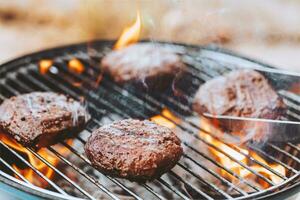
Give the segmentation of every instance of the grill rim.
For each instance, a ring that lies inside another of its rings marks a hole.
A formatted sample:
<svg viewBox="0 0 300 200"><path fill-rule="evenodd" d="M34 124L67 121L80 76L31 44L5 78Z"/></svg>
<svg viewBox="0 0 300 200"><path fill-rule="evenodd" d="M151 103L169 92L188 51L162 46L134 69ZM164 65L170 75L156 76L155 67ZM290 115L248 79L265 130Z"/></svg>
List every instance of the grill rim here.
<svg viewBox="0 0 300 200"><path fill-rule="evenodd" d="M17 190L20 190L29 194L40 197L48 199L59 200L79 200L82 198L71 197L73 196L68 196L68 197L64 195L41 188L40 188L36 186L27 184L11 176L4 173L5 172L0 171L0 182L12 187Z"/></svg>
<svg viewBox="0 0 300 200"><path fill-rule="evenodd" d="M105 46L110 47L116 41L112 40L96 40L94 41L82 42L74 44L69 44L50 48L40 51L33 52L10 60L0 65L0 78L7 73L17 67L19 62L24 64L28 63L29 64L33 63L37 60L44 59L48 56L52 55L55 59L55 55L66 52L64 51L71 52L73 50L77 51L78 49L83 50L88 49L90 44L95 47L99 46ZM217 52L235 57L240 58L259 65L265 68L269 68L276 69L276 68L270 65L247 57L227 49L221 48L215 45L194 45L179 43L171 43L167 41L154 41L162 44L173 45L177 45L188 48L193 49L209 50L210 51ZM290 191L295 191L295 193L300 190L300 181L292 183L292 185L279 190L279 191L272 193L267 189L260 192L255 192L255 194L262 193L267 193L257 199L263 199L270 198L276 196L276 199L280 194L283 195ZM44 197L45 192L42 190L49 191L41 188L37 188L35 192L25 187L31 187L22 185L21 189L26 192L45 198L54 198L50 194L46 194L50 197ZM15 184L14 177L10 180L4 176L0 174L0 181L8 184L18 189L20 188ZM57 198L60 199L79 199L71 196L68 198ZM250 193L245 199L253 197ZM298 177L299 179L299 173L297 176L293 177L292 181ZM143 40L140 42L149 42L149 40ZM61 196L58 192L53 192L59 196ZM283 185L279 185L278 189ZM47 55L46 57L42 56Z"/></svg>
<svg viewBox="0 0 300 200"><path fill-rule="evenodd" d="M69 50L76 49L81 46L81 48L85 46L88 48L89 45L93 46L95 45L96 46L100 44L105 44L105 43L112 46L114 44L115 40L102 39L100 40L95 40L85 41L77 43L66 44L52 47L41 50L34 51L30 53L26 53L22 55L11 58L7 61L1 64L0 63L0 67L3 67L5 65L9 65L13 63L15 63L26 58L29 58L28 63L32 62L33 59L30 57L36 56L37 54L41 56L45 54L52 52L56 52L53 54L57 54L59 50L60 51L61 51L66 48ZM176 42L172 42L165 40L161 40L157 41L154 41L157 43L182 46L190 48L199 49L203 49L211 51L213 51L225 54L240 58L256 64L261 65L264 67L273 69L277 69L277 68L271 65L261 61L259 61L255 59L247 57L247 56L228 49L223 48L214 44L203 45L199 45L184 43ZM0 71L0 75L6 72L7 68L5 69L1 68ZM145 40L141 40L138 42L154 42L146 39ZM280 69L282 71L286 71L281 69Z"/></svg>

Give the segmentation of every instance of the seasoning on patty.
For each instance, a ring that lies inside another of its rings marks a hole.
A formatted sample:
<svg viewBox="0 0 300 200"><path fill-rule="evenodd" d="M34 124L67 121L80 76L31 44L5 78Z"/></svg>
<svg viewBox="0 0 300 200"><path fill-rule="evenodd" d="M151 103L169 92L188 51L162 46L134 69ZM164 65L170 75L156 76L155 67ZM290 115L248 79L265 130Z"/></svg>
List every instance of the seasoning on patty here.
<svg viewBox="0 0 300 200"><path fill-rule="evenodd" d="M105 125L94 131L88 140L85 146L85 151L87 156L95 168L102 172L112 176L124 178L134 181L141 181L141 182L154 179L159 177L164 173L173 168L181 156L183 152L179 138L169 129L147 120L142 121L133 119L126 119Z"/></svg>
<svg viewBox="0 0 300 200"><path fill-rule="evenodd" d="M138 88L145 89L151 91L155 90L162 91L167 88L171 86L174 80L177 75L184 71L185 66L182 62L180 57L169 49L165 48L161 45L148 43L135 44L125 48L118 50L113 51L107 55L103 58L101 63L103 72L110 75L114 81L120 84L131 83Z"/></svg>
<svg viewBox="0 0 300 200"><path fill-rule="evenodd" d="M60 140L67 137L72 137L76 133L81 130L89 118L89 116L85 108L78 102L71 98L64 95L51 92L34 92L12 97L4 101L0 107L0 129L4 132L12 136L16 140L24 146L30 146L38 148L56 143Z"/></svg>
<svg viewBox="0 0 300 200"><path fill-rule="evenodd" d="M286 107L282 100L274 90L263 75L256 71L247 69L230 72L230 73L210 80L200 87L195 96L193 103L193 109L200 114L206 113L214 115L223 115L241 117L272 119L279 119L285 112ZM254 129L255 124L250 124L247 122L242 122L230 123L230 120L220 120L219 125L227 131L242 134L248 133L248 131ZM261 138L265 135L259 135L265 133L267 131L258 131L254 137Z"/></svg>

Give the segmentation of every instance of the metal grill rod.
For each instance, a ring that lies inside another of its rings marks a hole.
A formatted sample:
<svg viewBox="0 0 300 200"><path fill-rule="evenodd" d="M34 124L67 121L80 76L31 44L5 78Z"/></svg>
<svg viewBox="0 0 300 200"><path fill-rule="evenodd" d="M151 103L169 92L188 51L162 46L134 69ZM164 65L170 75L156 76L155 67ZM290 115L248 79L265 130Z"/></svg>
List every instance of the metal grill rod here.
<svg viewBox="0 0 300 200"><path fill-rule="evenodd" d="M148 184L144 183L143 184L142 183L143 187L145 187L148 191L154 195L159 199L164 200L168 200L153 190Z"/></svg>
<svg viewBox="0 0 300 200"><path fill-rule="evenodd" d="M167 200L166 199L153 190L150 186L145 183L140 184L144 187L151 193L159 199L163 199ZM84 145L85 145L86 141L84 140L78 135L76 138L77 139ZM91 164L87 158L83 156L83 157L83 158L80 159L84 159L82 160L87 161L90 166ZM68 149L71 151L75 151L74 148L70 148L72 149ZM92 130L87 128L87 129L91 134ZM77 152L75 153L81 156L80 157L82 156L82 155ZM101 124L98 125L101 126Z"/></svg>
<svg viewBox="0 0 300 200"><path fill-rule="evenodd" d="M205 140L204 140L197 135L192 131L182 126L173 120L169 118L167 118L170 121L175 124L184 131L188 132L189 133L209 146L217 150L232 160L239 164L243 167L257 176L266 182L273 186L275 185L274 183L260 174L250 168L243 163L233 157L222 150L218 147L214 145L213 145ZM166 118L167 117L162 115L160 116L162 116ZM132 112L137 112L133 110L132 110ZM140 115L144 117L146 116L144 115Z"/></svg>
<svg viewBox="0 0 300 200"><path fill-rule="evenodd" d="M31 152L36 157L41 161L44 163L50 168L62 177L68 182L72 185L83 194L90 199L91 199L95 200L96 199L89 194L89 193L84 190L78 185L74 182L68 177L64 174L51 164L45 159L37 153L31 149L29 148L26 149Z"/></svg>
<svg viewBox="0 0 300 200"><path fill-rule="evenodd" d="M161 178L156 179L163 185L168 188L175 193L180 197L185 200L190 200L190 198L185 195L178 190L176 189L164 180Z"/></svg>
<svg viewBox="0 0 300 200"><path fill-rule="evenodd" d="M196 177L201 181L204 182L212 188L219 193L220 193L225 197L230 198L228 199L232 198L231 196L219 189L214 185L208 182L203 179L202 179L197 175L188 169L184 166L182 164L178 163L179 166L184 169L189 171L189 173L190 173ZM243 191L238 188L237 188L228 181L222 177L218 175L214 172L206 168L201 165L202 168L206 170L209 170L210 173L216 177L220 179L221 179L221 181L226 183L231 187L234 189L238 189L236 190L241 194L245 195L248 194ZM83 144L87 143L79 136L75 137L82 142Z"/></svg>
<svg viewBox="0 0 300 200"><path fill-rule="evenodd" d="M118 180L110 178L111 177L107 177L107 178L116 184L131 195L135 198L137 199L141 199L139 196L128 189L125 185L121 184ZM51 88L47 88L48 92L50 89ZM10 87L10 89L14 90L13 89L13 88ZM16 96L18 93L15 93ZM33 91L31 90L27 92ZM43 86L46 87L48 86ZM39 85L40 87L40 84Z"/></svg>
<svg viewBox="0 0 300 200"><path fill-rule="evenodd" d="M139 199L139 198L136 194L131 191L118 181L109 177L108 178L116 184L119 185L119 186L130 194L137 199ZM149 190L149 185L146 189L157 197L161 199L159 194L158 194L152 190ZM98 111L100 109L97 109L94 105L90 106L92 107ZM50 88L47 88L47 90L50 90ZM95 122L99 124L99 122L95 121ZM146 185L147 184L142 185L145 187ZM47 87L46 85L45 87ZM101 109L100 111L102 111Z"/></svg>
<svg viewBox="0 0 300 200"><path fill-rule="evenodd" d="M198 79L200 79L202 83L204 81L200 78L199 74L200 72L200 76L203 72L203 71L201 71L196 67L199 63L196 61L195 63L195 59L191 57L192 62L189 66L192 68L194 68L194 72L189 72ZM208 77L213 78L214 76L218 76L225 72L225 71L229 72L231 68L225 66L221 69L227 69L225 70L215 70L218 71L223 71L218 73L211 70L208 72L205 71L207 70L204 70ZM177 105L177 106L180 105L180 108L184 108L185 111L189 111L191 110L187 107L181 104L177 104L179 103L175 101L173 101L173 98L167 97L164 93L162 96L170 101L171 101ZM83 63L93 69L96 73L100 73L100 70L97 68L93 67L90 63L83 61ZM66 66L67 63L62 62L64 65L60 65L60 69L66 73L68 74L68 72L65 68L64 66ZM80 78L79 76L75 74L75 77L80 80ZM195 75L195 71L199 72ZM81 77L81 79L86 80L86 79ZM94 61L93 63L98 63ZM291 94L294 96L297 96L293 94ZM192 113L195 115L195 112ZM299 118L297 119L300 119L300 115ZM101 58L100 56L99 60ZM89 78L91 77L86 77ZM299 100L300 102L300 97ZM84 75L86 75L85 73ZM205 78L204 80L206 80ZM201 65L200 66L201 68ZM186 96L187 98L187 95Z"/></svg>
<svg viewBox="0 0 300 200"><path fill-rule="evenodd" d="M200 167L204 170L206 171L215 177L228 186L237 192L245 196L246 194L247 196L247 193L234 185L226 179L221 176L215 172L206 167L205 167L199 163L189 156L185 154L183 156L187 159L188 159ZM219 188L217 189L221 191L223 191L219 189ZM180 165L182 164L180 163L179 163Z"/></svg>
<svg viewBox="0 0 300 200"><path fill-rule="evenodd" d="M187 123L198 129L200 129L200 130L209 134L208 132L201 128L197 125L194 124L194 123L187 120L184 120L188 122ZM289 170L292 170L289 167L284 164L277 162L276 158L275 160L272 161L276 162L284 167ZM255 161L255 162L259 164L259 162L261 166L262 166L261 164L264 164L259 161L254 159L254 158L248 155L248 158L256 160ZM272 171L276 172L274 170L269 167L264 167L273 173ZM220 141L220 139L219 139L215 136L212 134L209 135L215 138L213 139L216 139ZM266 157L270 157L270 155L264 154ZM230 145L224 142L223 143L228 145ZM250 148L252 148L250 147L254 145L249 145ZM172 112L177 112L173 110L172 110ZM275 173L274 173L276 175L280 175ZM295 173L295 170L294 171Z"/></svg>
<svg viewBox="0 0 300 200"><path fill-rule="evenodd" d="M90 166L92 166L90 161L84 156L81 154L76 150L68 144L63 141L60 143L62 144L78 157L81 159ZM106 176L107 178L119 186L124 190L130 194L137 199L141 200L141 199L138 195L134 193L125 186L119 182L115 181L117 180L110 177L111 176Z"/></svg>
<svg viewBox="0 0 300 200"><path fill-rule="evenodd" d="M246 181L242 181L244 182L249 186L253 188L257 188L255 189L259 190L257 187ZM244 179L243 178L237 175L233 172L231 170L227 169L227 171L231 171L229 172L236 177L239 177L240 180ZM183 144L189 148L192 147L187 144L187 143L183 142ZM223 169L224 169L224 166L218 165L217 166L219 167ZM203 154L198 151L195 152L203 156ZM119 114L121 114L120 112Z"/></svg>
<svg viewBox="0 0 300 200"><path fill-rule="evenodd" d="M268 143L267 145L280 152L286 156L291 158L299 163L300 163L300 159L299 159L296 157L283 150L276 146L272 144Z"/></svg>
<svg viewBox="0 0 300 200"><path fill-rule="evenodd" d="M289 142L288 144L287 142L288 145L295 149L299 152L300 152L300 148L297 146Z"/></svg>
<svg viewBox="0 0 300 200"><path fill-rule="evenodd" d="M115 109L114 106L112 106L109 102L105 102L105 105L108 106L110 107L108 108L115 110L113 111L117 111L117 113L124 116L124 113ZM47 78L49 82L50 81L51 83L51 80L48 76ZM94 95L92 94L94 93L90 93L90 96ZM126 117L130 117L130 116L126 114ZM97 97L96 93L94 97L97 98ZM96 99L100 101L102 99ZM247 182L245 179L244 182ZM75 87L73 86L71 85L71 87ZM60 78L58 77L57 77L58 79ZM103 101L100 102L103 103ZM249 182L248 185L250 184L251 185ZM258 176L260 176L259 174Z"/></svg>
<svg viewBox="0 0 300 200"><path fill-rule="evenodd" d="M112 199L119 200L119 198L112 193L107 189L97 180L88 175L83 171L81 169L74 165L62 156L61 154L51 147L48 147L49 150L58 157L64 162L70 166L75 170L78 172L99 188L106 194L112 198Z"/></svg>
<svg viewBox="0 0 300 200"><path fill-rule="evenodd" d="M236 146L225 143L227 145L231 148L238 152L244 156L246 157L253 162L254 162L259 165L263 167L268 170L274 174L278 177L282 179L283 180L287 180L287 177L286 177L274 170L272 168L265 164L255 159L251 156L250 156L242 151L238 148Z"/></svg>
<svg viewBox="0 0 300 200"><path fill-rule="evenodd" d="M60 142L73 153L82 160L90 166L91 166L91 162L83 155L81 154L76 150L72 147L66 143L64 142ZM159 198L160 195L159 195L155 192L152 190L151 191L147 190L152 193L153 192L155 193L153 194ZM113 179L108 176L106 177L113 180L115 179ZM122 187L124 190L123 186L119 186ZM135 195L136 197L136 194Z"/></svg>
<svg viewBox="0 0 300 200"><path fill-rule="evenodd" d="M120 186L120 187L126 191L134 197L138 199L139 199L139 197L131 191L118 181L114 179L111 179L109 176L108 178L116 184ZM147 187L146 188L146 189L159 198L160 198L160 195L159 195L152 190L149 190L149 186ZM45 86L42 88L47 88L47 89L45 90L50 90L50 88L48 88L47 87L47 86L42 85ZM36 80L35 83L37 83ZM39 86L41 85L39 84L38 84ZM146 186L146 185L147 184L143 185ZM97 110L99 110L98 108Z"/></svg>
<svg viewBox="0 0 300 200"><path fill-rule="evenodd" d="M183 143L187 146L192 150L208 160L220 168L224 170L228 173L236 178L241 182L246 184L248 186L257 191L261 191L261 189L254 185L249 182L243 178L239 175L234 172L226 167L227 166L223 166L211 158L202 153L193 147L186 143ZM191 160L196 162L195 163L195 164L199 163L193 159ZM188 157L190 158L189 155Z"/></svg>
<svg viewBox="0 0 300 200"><path fill-rule="evenodd" d="M258 152L263 155L267 157L274 162L281 165L282 166L291 171L295 174L298 174L299 172L293 168L292 168L279 160L271 155L268 154L261 150L261 149L254 146L250 146L250 150L251 149L257 152Z"/></svg>
<svg viewBox="0 0 300 200"><path fill-rule="evenodd" d="M198 180L203 182L203 179L204 181L204 183L215 190L216 192L217 190L219 194L220 193L225 197L229 199L233 198L232 197L222 190L221 190L213 184L209 183L211 182L206 181L199 176L199 175L189 169L185 166L179 162L177 165L179 166L190 173L191 174L198 179ZM242 190L237 190L240 194L245 195L247 195L247 193L246 193ZM210 170L206 168L205 168L203 169ZM237 187L233 188L235 190L236 188ZM225 178L224 180L226 180ZM240 191L242 192L239 192Z"/></svg>
<svg viewBox="0 0 300 200"><path fill-rule="evenodd" d="M99 183L95 185L97 186L105 193L114 199L118 199L119 198L114 195L114 194L109 192L104 186ZM11 91L14 95L18 95L19 93L19 92L15 90L11 87L6 87L9 85L1 85L7 88L8 90L12 90ZM34 167L24 159L22 157L20 157L18 153L15 152L14 154L19 158L21 158L24 160L21 161L26 161L28 166L32 169L34 169ZM59 188L56 184L51 181L52 182L52 184L51 185L49 181L49 184L52 186L56 189L56 188L60 189L57 191L63 191L62 195L63 194L67 194L64 191ZM34 170L35 173L38 173L39 176L41 174L43 176L42 178L44 179L44 176L46 179L45 180L48 182L48 180L50 181L50 180L41 173L37 170ZM6 149L7 147L9 151L13 151L8 147L6 146ZM3 141L0 141L2 145L5 145L5 144L1 142ZM87 179L90 180L92 179ZM97 181L96 179L95 181ZM93 181L92 183L94 183ZM100 186L102 187L99 187Z"/></svg>
<svg viewBox="0 0 300 200"><path fill-rule="evenodd" d="M201 178L200 177L199 175L193 172L186 167L182 164L180 162L176 164L181 167L183 169L187 171L195 177L200 181L203 182L211 188L213 188L213 190L217 191L222 194L222 195L228 199L232 199L232 197L222 190L219 189L219 188L212 184L208 182Z"/></svg>
<svg viewBox="0 0 300 200"><path fill-rule="evenodd" d="M188 59L183 59L188 65L191 69L192 68L197 72L191 72L191 75L196 76L198 80L202 82L212 78L216 76L219 76L234 69L236 69L236 67L229 67L218 62L218 66L222 65L222 70L217 70L221 68L216 68L214 66L214 70L207 69L207 67L202 67L203 64L202 59L204 58L199 59L199 58L196 54L194 55L190 54L192 55L186 56L184 55L183 57ZM297 95L287 91L283 90L282 90L278 92L280 94L291 99L296 100L297 98L297 102L300 102L300 97ZM291 108L293 105L295 109L299 111L300 107L299 106L295 104L291 104ZM205 58L207 63L207 60L214 63L217 61L210 59L212 58ZM205 74L206 76L204 79L201 75L201 74ZM300 115L297 115L296 119L300 119ZM291 113L289 114L293 114L295 113ZM211 68L212 66L208 67Z"/></svg>
<svg viewBox="0 0 300 200"><path fill-rule="evenodd" d="M274 174L281 178L285 180L286 179L288 179L277 172L275 171L271 168L263 163L244 153L237 148L232 145L230 145L222 141L225 145L230 146L230 148L232 148L245 156L251 160L255 162L261 166L265 168ZM191 122L188 122L194 125L193 126L197 128L197 129L207 133L208 134L210 133L208 132L201 128L202 127L197 126ZM163 114L160 115L172 122L173 122L177 123L176 122ZM220 140L220 139L216 137L212 134L209 135L215 138L214 139L218 140L219 142ZM184 120L182 116L180 117L181 121L187 121L185 120Z"/></svg>
<svg viewBox="0 0 300 200"><path fill-rule="evenodd" d="M213 200L213 198L209 196L205 193L200 190L194 186L187 182L173 171L174 170L170 170L170 172L169 173L174 177L179 180L183 183L191 188L199 194L209 200ZM229 198L232 199L232 197Z"/></svg>
<svg viewBox="0 0 300 200"><path fill-rule="evenodd" d="M242 154L251 160L255 162L261 166L265 168L274 174L283 179L285 179L287 178L283 176L277 172L273 170L273 169L259 161L248 155L240 151L240 150L236 148L234 149L238 151ZM194 124L194 123L187 120L183 120L181 116L182 121L186 121L194 127L197 127L195 128L202 130L200 131L205 131L207 134L208 132L204 130L198 126ZM213 135L211 135L211 136L220 141L218 138ZM163 116L166 118L171 121L171 118L170 120L167 116ZM235 146L229 146L232 148ZM222 142L227 145L229 144Z"/></svg>
<svg viewBox="0 0 300 200"><path fill-rule="evenodd" d="M267 169L276 175L278 175L280 178L280 175L272 169L271 168L266 166L267 165L263 166L264 164L258 161L253 158L250 158L259 164ZM196 125L191 122L187 122L191 124L198 129L202 129L200 127ZM219 139L215 137L215 139L218 139L219 141ZM248 155L247 155L248 157L250 156ZM159 104L158 105L161 107ZM157 106L157 103L156 104Z"/></svg>
<svg viewBox="0 0 300 200"><path fill-rule="evenodd" d="M90 165L91 165L90 161L84 156L76 151L76 150L69 145L64 142L61 143L64 145L71 151L82 159ZM228 194L219 189L217 190L216 191L220 193L224 196L227 197L225 196L229 196L231 198ZM202 180L198 175L199 180L201 179L202 183L203 181L212 186L212 188L214 188L215 190L216 186L213 187L212 184L211 184L207 182L203 179ZM86 143L83 139L78 136L76 138L84 144ZM182 168L186 170L188 169L183 166ZM196 191L198 192L197 189ZM89 131L91 131L90 129Z"/></svg>
<svg viewBox="0 0 300 200"><path fill-rule="evenodd" d="M15 174L22 180L28 184L32 185L25 177L18 172L12 167L9 165L11 164L9 164L1 158L0 157L0 161L10 170Z"/></svg>
<svg viewBox="0 0 300 200"><path fill-rule="evenodd" d="M226 193L219 189L217 189L217 187L211 184L203 179L201 179L198 175L198 179L203 182L204 182L209 185L218 192L222 194L223 196L233 198L231 197ZM78 139L84 144L87 143L81 138L80 137L80 136L75 137ZM192 172L183 166L182 167L183 169L191 173ZM230 184L231 187L236 188L234 185ZM87 160L87 163L88 161L90 165L90 162L84 157L83 159ZM72 148L68 145L67 144L65 145L70 147L68 148ZM247 194L245 193L240 193L243 194ZM71 150L74 151L74 150L75 149ZM80 153L75 153L78 154ZM202 167L204 168L203 165ZM222 179L225 180L227 179ZM89 131L91 131L90 129ZM80 156L82 156L81 154Z"/></svg>
<svg viewBox="0 0 300 200"><path fill-rule="evenodd" d="M271 168L265 165L259 161L256 160L251 157L251 156L244 154L246 156L253 161L265 168L274 174L280 177L281 178L283 178L283 176L278 173ZM197 128L199 129L198 126Z"/></svg>
<svg viewBox="0 0 300 200"><path fill-rule="evenodd" d="M132 195L134 196L132 197L138 198L139 198L139 197L127 188L128 189L124 189L127 187L125 186L115 179L113 179L109 177L108 177L109 179L118 185L126 191L130 193ZM78 99L78 95L73 94L75 93L71 94L68 92L66 93L70 94L73 98ZM52 89L48 88L45 90L49 90L48 91ZM39 82L39 85L44 83ZM92 104L93 108L94 107L96 106ZM35 78L33 77L31 76L31 78ZM66 91L64 90L62 89L62 91ZM98 122L94 121L97 123L100 123ZM69 91L68 88L67 91ZM153 192L151 191L150 191L151 193ZM157 193L156 196L158 196ZM50 81L49 79L48 81ZM46 85L45 87L47 87Z"/></svg>
<svg viewBox="0 0 300 200"><path fill-rule="evenodd" d="M73 95L76 94L72 92L68 92L71 91L64 86L59 85L59 88L63 90L61 91L64 91L76 99L76 97L79 95ZM47 80L51 82L52 82L50 77L47 77ZM45 78L46 80L46 77Z"/></svg>
<svg viewBox="0 0 300 200"><path fill-rule="evenodd" d="M59 187L49 179L45 176L39 171L34 167L26 160L15 151L9 147L1 141L0 140L0 144L8 150L29 167L37 174L43 179L48 182L48 184L52 186L55 190L64 195L68 196L68 194Z"/></svg>

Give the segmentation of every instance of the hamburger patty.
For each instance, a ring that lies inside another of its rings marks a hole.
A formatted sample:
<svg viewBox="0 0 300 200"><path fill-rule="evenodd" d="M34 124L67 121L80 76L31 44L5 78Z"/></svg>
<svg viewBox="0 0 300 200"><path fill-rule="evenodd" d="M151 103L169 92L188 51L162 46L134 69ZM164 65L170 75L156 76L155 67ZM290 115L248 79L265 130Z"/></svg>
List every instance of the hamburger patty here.
<svg viewBox="0 0 300 200"><path fill-rule="evenodd" d="M87 156L95 168L102 172L112 176L124 178L134 181L143 181L155 179L175 166L175 165L180 158L183 152L179 138L169 129L147 120L142 121L133 119L126 119L103 126L92 133L85 146L85 151Z"/></svg>
<svg viewBox="0 0 300 200"><path fill-rule="evenodd" d="M273 119L279 119L285 112L286 107L282 100L274 90L263 75L256 71L247 69L230 72L223 76L218 77L208 81L200 87L195 96L193 103L193 109L200 114L207 113L214 115L223 115L241 117ZM253 125L245 122L231 124L230 121L220 120L219 125L224 129L231 132L239 132L254 128Z"/></svg>
<svg viewBox="0 0 300 200"><path fill-rule="evenodd" d="M103 58L101 63L103 72L111 76L114 81L120 84L131 83L138 88L143 89L153 90L157 90L161 91L171 86L175 76L184 70L185 66L182 62L180 57L169 49L167 49L157 44L145 43L140 44L135 44L128 47L122 49L113 51L107 55Z"/></svg>
<svg viewBox="0 0 300 200"><path fill-rule="evenodd" d="M33 92L30 93L12 97L4 101L0 107L0 129L4 132L9 134L20 143L25 146L31 146L37 148L50 145L55 143L59 140L64 138L73 136L74 132L81 130L89 118L88 114L84 107L78 102L71 98L64 95L50 92Z"/></svg>

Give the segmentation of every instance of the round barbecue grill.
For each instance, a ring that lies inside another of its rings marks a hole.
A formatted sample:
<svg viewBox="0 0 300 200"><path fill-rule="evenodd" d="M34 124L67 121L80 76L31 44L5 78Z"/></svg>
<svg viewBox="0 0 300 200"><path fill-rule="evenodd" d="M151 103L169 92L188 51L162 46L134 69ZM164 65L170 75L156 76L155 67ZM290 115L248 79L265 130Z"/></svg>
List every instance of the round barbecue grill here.
<svg viewBox="0 0 300 200"><path fill-rule="evenodd" d="M244 153L237 148L234 149L257 165L276 176L277 182L266 177L264 173L259 173L246 164L199 136L198 131L204 131L190 119L196 117L189 107L190 100L199 85L212 78L238 68L252 68L263 73L282 97L288 107L287 118L294 121L300 121L300 96L289 90L296 81L300 81L299 77L285 71L278 70L269 66L212 46L207 47L168 43L160 43L181 55L188 68L190 85L183 86L185 94L177 98L171 91L163 94L149 94L136 91L131 87L122 87L113 83L108 77L102 76L99 64L103 56L111 50L114 41L96 41L94 42L65 46L27 55L4 64L0 68L0 101L15 95L36 91L53 91L67 94L77 99L85 99L92 118L87 125L85 130L70 142L65 141L47 148L47 152L58 160L55 164L47 160L44 155L30 148L25 148L31 155L53 171L54 176L48 177L28 160L24 152L17 151L4 141L0 141L0 189L16 196L29 197L38 197L51 199L171 199L251 199L276 198L280 199L294 194L299 191L300 177L300 148L295 141L286 141L278 143L250 144L247 147L261 156L270 163L275 164L285 170L285 174L281 174L265 163L253 156ZM160 178L152 182L142 183L135 183L125 180L107 176L93 169L83 151L83 146L89 133L105 123L124 118L150 118L154 116L159 116L172 122L181 133L186 135L183 144L185 152L182 158L175 168ZM202 149L208 147L220 152L225 156L250 172L251 176L243 177L226 166L221 165L216 159ZM43 188L37 186L14 167L18 165L22 169L28 168L44 183ZM77 59L84 67L84 72L80 74L68 69L68 62L73 59ZM39 70L40 60L51 60L51 66L46 74L41 74ZM170 110L181 122L175 120L161 112L164 108ZM220 170L230 174L232 180L219 174ZM260 182L264 182L264 186L252 183L253 177ZM201 147L195 145L194 140L203 143ZM67 149L68 153L60 152L61 148Z"/></svg>

